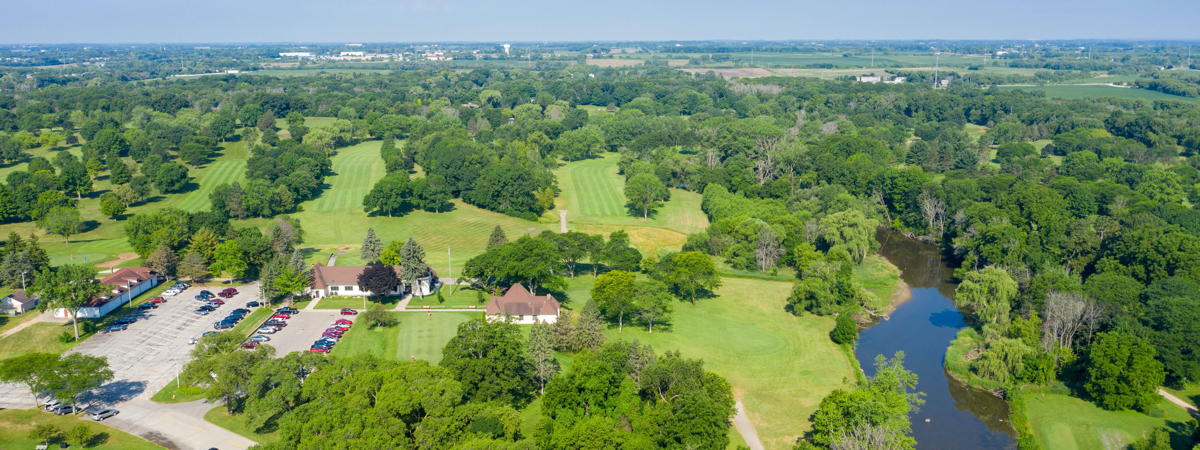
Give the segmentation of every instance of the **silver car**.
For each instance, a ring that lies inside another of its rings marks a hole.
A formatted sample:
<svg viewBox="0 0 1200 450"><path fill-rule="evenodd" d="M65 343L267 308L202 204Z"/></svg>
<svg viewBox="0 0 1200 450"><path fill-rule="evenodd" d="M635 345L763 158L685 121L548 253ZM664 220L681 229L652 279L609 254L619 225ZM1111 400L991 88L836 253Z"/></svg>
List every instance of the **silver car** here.
<svg viewBox="0 0 1200 450"><path fill-rule="evenodd" d="M251 341L259 342L261 343L270 341L270 337L260 334L259 334L250 338Z"/></svg>
<svg viewBox="0 0 1200 450"><path fill-rule="evenodd" d="M97 411L92 414L91 418L95 421L102 421L108 418L119 414L118 410L106 408Z"/></svg>
<svg viewBox="0 0 1200 450"><path fill-rule="evenodd" d="M275 327L262 327L256 331L256 333L263 334L273 334L278 331Z"/></svg>

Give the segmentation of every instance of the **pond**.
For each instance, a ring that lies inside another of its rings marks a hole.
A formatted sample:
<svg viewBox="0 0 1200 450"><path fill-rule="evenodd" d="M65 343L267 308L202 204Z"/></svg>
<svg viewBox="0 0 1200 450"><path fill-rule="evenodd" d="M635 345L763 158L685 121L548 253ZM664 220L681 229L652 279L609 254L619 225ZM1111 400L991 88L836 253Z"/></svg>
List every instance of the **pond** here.
<svg viewBox="0 0 1200 450"><path fill-rule="evenodd" d="M967 326L963 314L952 303L955 285L952 281L952 270L937 247L912 240L890 231L882 231L877 238L883 245L879 253L901 269L901 279L911 287L911 299L897 307L888 320L882 320L862 331L856 350L857 358L867 376L874 376L874 358L881 354L889 358L898 351L905 352L904 367L919 376L917 391L924 393L924 403L911 415L912 433L919 449L1015 449L1016 431L1008 424L1009 408L1006 402L989 393L970 388L952 378L945 370L943 364L946 349L959 330Z"/></svg>

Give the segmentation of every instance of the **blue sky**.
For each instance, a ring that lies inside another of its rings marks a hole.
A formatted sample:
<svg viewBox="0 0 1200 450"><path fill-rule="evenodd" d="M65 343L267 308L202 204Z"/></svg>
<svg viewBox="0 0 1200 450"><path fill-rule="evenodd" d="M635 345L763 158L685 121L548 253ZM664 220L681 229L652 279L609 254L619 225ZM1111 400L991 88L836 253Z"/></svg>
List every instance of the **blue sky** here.
<svg viewBox="0 0 1200 450"><path fill-rule="evenodd" d="M513 0L508 1L376 0L316 1L312 0L4 0L2 10L6 16L0 29L0 43L346 42L481 41L691 40L878 39L1200 39L1200 0L1150 0L1146 1L1078 0L934 1L792 0L593 1Z"/></svg>

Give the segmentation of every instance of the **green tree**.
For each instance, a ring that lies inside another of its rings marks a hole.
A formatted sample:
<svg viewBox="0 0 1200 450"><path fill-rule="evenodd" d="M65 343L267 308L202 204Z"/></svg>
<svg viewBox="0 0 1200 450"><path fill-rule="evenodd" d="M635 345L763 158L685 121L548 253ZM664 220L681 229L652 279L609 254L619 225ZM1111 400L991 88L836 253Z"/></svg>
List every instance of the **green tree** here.
<svg viewBox="0 0 1200 450"><path fill-rule="evenodd" d="M87 443L91 440L94 434L90 426L85 423L79 423L68 430L65 434L67 442L77 445L81 448L85 447Z"/></svg>
<svg viewBox="0 0 1200 450"><path fill-rule="evenodd" d="M237 399L250 389L250 380L259 365L272 359L275 352L274 348L268 345L260 345L249 352L240 348L245 336L226 332L202 337L190 353L191 359L183 368L181 378L191 385L202 388L205 397L209 402L221 401L225 404L227 414L232 414Z"/></svg>
<svg viewBox="0 0 1200 450"><path fill-rule="evenodd" d="M290 305L294 298L295 294L301 292L310 287L311 281L306 270L302 269L298 270L290 266L280 268L278 274L273 279L273 285L275 289L286 294Z"/></svg>
<svg viewBox="0 0 1200 450"><path fill-rule="evenodd" d="M446 345L443 351L443 358L439 365L449 371L462 384L464 396L475 401L498 401L518 407L526 405L532 400L537 384L533 365L526 356L526 351L520 328L516 325L502 321L487 321L478 318L458 325L457 334Z"/></svg>
<svg viewBox="0 0 1200 450"><path fill-rule="evenodd" d="M664 258L652 274L654 278L664 283L682 300L689 300L694 306L697 295L707 292L712 292L723 284L711 258L704 253L692 251L672 254Z"/></svg>
<svg viewBox="0 0 1200 450"><path fill-rule="evenodd" d="M912 449L916 442L908 435L911 428L909 412L924 402L919 398L920 393L909 393L917 385L917 376L903 367L903 352L898 352L890 361L880 355L875 359L876 373L864 386L852 391L835 390L821 401L813 418L813 443L834 448L867 448ZM884 445L854 445L864 434L877 434Z"/></svg>
<svg viewBox="0 0 1200 450"><path fill-rule="evenodd" d="M400 250L400 272L397 274L400 279L412 286L412 290L415 294L419 293L423 299L424 294L419 285L419 279L428 276L429 272L429 267L425 260L426 255L423 247L419 244L410 236Z"/></svg>
<svg viewBox="0 0 1200 450"><path fill-rule="evenodd" d="M560 369L559 365L554 356L554 337L550 324L538 322L532 326L527 346L527 356L533 367L533 373L539 384L539 394L545 394L545 385Z"/></svg>
<svg viewBox="0 0 1200 450"><path fill-rule="evenodd" d="M59 356L51 353L29 353L0 361L0 382L7 383L17 383L25 385L33 397L34 403L38 403L39 394L47 392L50 386L55 383L54 371L59 361Z"/></svg>
<svg viewBox="0 0 1200 450"><path fill-rule="evenodd" d="M591 296L602 313L610 318L618 321L618 333L623 330L623 320L626 315L634 313L638 307L634 302L633 289L636 279L635 275L624 271L616 270L601 275L596 280L590 291Z"/></svg>
<svg viewBox="0 0 1200 450"><path fill-rule="evenodd" d="M1103 407L1110 410L1134 409L1146 411L1160 403L1157 391L1165 378L1162 364L1155 359L1156 353L1153 346L1144 340L1133 336L1116 332L1097 333L1088 357L1087 374L1084 386L1088 393Z"/></svg>
<svg viewBox="0 0 1200 450"><path fill-rule="evenodd" d="M669 195L667 188L656 176L646 173L641 173L634 176L627 181L624 190L624 194L631 209L642 211L644 219L648 219L649 211L656 210Z"/></svg>
<svg viewBox="0 0 1200 450"><path fill-rule="evenodd" d="M492 231L488 241L486 249L490 250L494 248L508 243L508 239L503 230L499 225L496 225Z"/></svg>
<svg viewBox="0 0 1200 450"><path fill-rule="evenodd" d="M632 296L637 309L634 314L648 326L648 333L652 335L653 325L657 322L669 321L673 309L672 304L673 300L666 285L658 281L637 281L633 287Z"/></svg>
<svg viewBox="0 0 1200 450"><path fill-rule="evenodd" d="M859 335L857 322L847 314L837 316L835 328L831 331L830 336L833 341L838 344L852 344L857 341Z"/></svg>
<svg viewBox="0 0 1200 450"><path fill-rule="evenodd" d="M178 261L177 255L168 247L164 245L160 245L156 250L149 255L146 260L147 264L156 271L163 274L170 274L174 273L176 265Z"/></svg>
<svg viewBox="0 0 1200 450"><path fill-rule="evenodd" d="M601 248L601 259L608 268L614 270L635 271L639 269L642 259L641 253L631 245L629 234L623 230L619 230L610 234L609 239Z"/></svg>
<svg viewBox="0 0 1200 450"><path fill-rule="evenodd" d="M126 205L121 199L114 194L110 193L106 193L101 200L101 213L111 218L115 219L121 215L126 211Z"/></svg>
<svg viewBox="0 0 1200 450"><path fill-rule="evenodd" d="M989 266L984 269L968 272L955 291L955 303L960 306L968 306L974 308L975 314L979 319L987 323L1005 326L1009 324L1009 312L1011 308L1011 303L1018 293L1017 284L1005 270L995 266Z"/></svg>
<svg viewBox="0 0 1200 450"><path fill-rule="evenodd" d="M824 240L828 243L831 248L842 248L849 252L856 264L861 264L868 254L876 249L879 245L875 238L876 229L880 225L877 220L866 217L860 210L849 210L831 214L820 220Z"/></svg>
<svg viewBox="0 0 1200 450"><path fill-rule="evenodd" d="M188 278L194 281L206 277L209 273L208 264L203 255L196 252L188 252L178 266L177 271L179 276Z"/></svg>
<svg viewBox="0 0 1200 450"><path fill-rule="evenodd" d="M218 114L209 125L209 129L223 144L226 139L233 135L236 127L235 120L231 117L225 114Z"/></svg>
<svg viewBox="0 0 1200 450"><path fill-rule="evenodd" d="M59 182L63 191L76 193L78 201L82 199L82 194L92 192L93 188L92 178L87 174L87 168L81 163L74 163L64 167L59 177Z"/></svg>
<svg viewBox="0 0 1200 450"><path fill-rule="evenodd" d="M122 185L130 182L132 178L133 174L128 165L121 159L114 155L109 157L107 165L110 171L110 175L109 179L112 185Z"/></svg>
<svg viewBox="0 0 1200 450"><path fill-rule="evenodd" d="M61 402L71 404L77 403L79 396L92 391L114 378L114 374L108 364L107 357L100 357L78 353L73 353L62 357L54 369L54 384L50 387L55 399Z"/></svg>
<svg viewBox="0 0 1200 450"><path fill-rule="evenodd" d="M157 189L163 193L174 193L181 192L186 187L188 180L188 172L186 168L178 163L168 162L162 164L158 169L155 175L154 184Z"/></svg>
<svg viewBox="0 0 1200 450"><path fill-rule="evenodd" d="M68 206L59 206L51 209L44 215L38 219L38 224L49 233L59 235L64 237L64 243L69 243L69 237L79 233L83 224L82 216L76 208Z"/></svg>
<svg viewBox="0 0 1200 450"><path fill-rule="evenodd" d="M43 423L41 424L35 425L29 434L29 439L40 440L46 445L48 445L49 440L53 439L61 434L61 430L56 425Z"/></svg>
<svg viewBox="0 0 1200 450"><path fill-rule="evenodd" d="M244 274L248 267L243 254L237 241L227 241L216 246L213 255L213 261L209 266L208 270L217 275L224 273L228 273L232 279L240 278Z"/></svg>
<svg viewBox="0 0 1200 450"><path fill-rule="evenodd" d="M78 314L85 304L111 288L100 283L95 278L95 269L87 266L70 264L66 264L54 270L44 267L34 283L27 289L32 293L39 293L43 299L37 303L38 310L43 312L52 309L64 309L70 314L73 323L76 342L79 338Z"/></svg>
<svg viewBox="0 0 1200 450"><path fill-rule="evenodd" d="M368 230L361 247L360 252L361 259L369 264L372 264L379 261L383 248L381 240L376 235L372 228L368 228Z"/></svg>
<svg viewBox="0 0 1200 450"><path fill-rule="evenodd" d="M194 167L199 166L206 162L210 155L210 149L205 145L198 143L188 143L182 145L179 151L179 159L193 166Z"/></svg>

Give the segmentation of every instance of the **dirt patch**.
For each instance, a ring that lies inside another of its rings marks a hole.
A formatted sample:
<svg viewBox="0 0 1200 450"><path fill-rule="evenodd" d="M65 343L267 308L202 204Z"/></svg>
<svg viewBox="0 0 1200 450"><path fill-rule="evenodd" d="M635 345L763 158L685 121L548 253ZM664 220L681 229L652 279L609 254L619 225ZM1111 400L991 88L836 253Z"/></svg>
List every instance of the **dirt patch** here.
<svg viewBox="0 0 1200 450"><path fill-rule="evenodd" d="M135 253L125 253L116 255L116 259L95 264L94 267L110 269L126 261L138 258L140 256Z"/></svg>
<svg viewBox="0 0 1200 450"><path fill-rule="evenodd" d="M729 69L713 68L685 68L680 70L687 73L698 74L704 74L711 72L726 78L761 77L774 75L771 71L759 68L733 68Z"/></svg>

